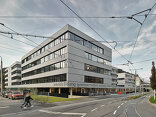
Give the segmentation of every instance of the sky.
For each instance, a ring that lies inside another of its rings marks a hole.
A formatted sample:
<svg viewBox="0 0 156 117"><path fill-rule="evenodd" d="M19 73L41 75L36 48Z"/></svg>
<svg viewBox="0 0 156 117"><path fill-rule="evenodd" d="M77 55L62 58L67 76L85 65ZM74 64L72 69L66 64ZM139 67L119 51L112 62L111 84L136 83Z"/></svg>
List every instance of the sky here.
<svg viewBox="0 0 156 117"><path fill-rule="evenodd" d="M134 73L134 68L139 70L136 71L144 81L148 81L151 74L152 61L153 60L139 63L134 63L148 59L156 58L156 45L155 47L156 41L156 19L156 15L149 15L144 22L140 31L139 35L138 35L140 24L134 20L125 18L83 18L87 23L103 37L101 38L93 31L83 22L78 18L64 5L58 0L0 0L0 23L1 23L19 33L28 34L47 36L50 36L56 32L67 24L69 24L83 32L88 35L99 41L103 41L102 38L110 42L115 41L117 42L116 50L122 54L122 56L112 49L112 65L124 70L130 72ZM123 16L130 16L141 11L148 9L152 7L156 1L154 0L63 0L67 5L82 17L100 17ZM21 57L34 48L37 45L35 43L40 44L42 42L47 39L40 38L26 37L36 42L34 43L29 41L23 37L19 36L13 36L14 39L12 39L0 34L0 55L3 59L3 66L5 67L9 66L16 61L20 61ZM133 17L142 23L145 17L144 15L149 12L145 12L138 15ZM138 39L130 61L135 64L131 65L121 65L126 64L129 59L136 39ZM0 24L0 31L13 32L5 27ZM39 18L31 18L27 16L52 16L56 18L49 18L45 17ZM150 14L156 14L156 6L151 10ZM5 17L7 16L26 16L25 18ZM76 17L74 18L57 18L59 17ZM116 43L110 43L113 48ZM15 39L19 40L25 42L23 43L15 40ZM106 43L102 43L109 47L111 47ZM138 69L143 68L142 71ZM10 37L10 35L4 35Z"/></svg>

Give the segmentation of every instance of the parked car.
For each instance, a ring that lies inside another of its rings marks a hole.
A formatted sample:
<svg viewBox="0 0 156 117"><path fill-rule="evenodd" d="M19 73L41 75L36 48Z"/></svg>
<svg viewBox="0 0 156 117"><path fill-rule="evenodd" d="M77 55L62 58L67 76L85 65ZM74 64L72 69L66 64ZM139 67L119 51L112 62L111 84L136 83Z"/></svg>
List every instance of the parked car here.
<svg viewBox="0 0 156 117"><path fill-rule="evenodd" d="M11 91L4 91L3 93L3 97L8 98L8 93Z"/></svg>
<svg viewBox="0 0 156 117"><path fill-rule="evenodd" d="M13 100L16 99L23 99L24 97L24 95L20 92L17 91L13 91L8 93L8 98Z"/></svg>

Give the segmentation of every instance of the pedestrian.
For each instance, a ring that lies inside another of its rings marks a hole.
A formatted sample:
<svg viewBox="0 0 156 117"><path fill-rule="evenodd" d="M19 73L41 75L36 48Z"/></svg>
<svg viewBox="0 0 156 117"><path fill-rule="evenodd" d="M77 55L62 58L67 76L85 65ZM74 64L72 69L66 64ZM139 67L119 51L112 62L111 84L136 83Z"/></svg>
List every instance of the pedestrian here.
<svg viewBox="0 0 156 117"><path fill-rule="evenodd" d="M30 100L32 99L33 100L30 95L30 93L27 93L25 99L25 103L26 101L24 108L29 107L33 107L33 105L31 105Z"/></svg>
<svg viewBox="0 0 156 117"><path fill-rule="evenodd" d="M22 109L23 107L26 103L26 93L24 93L24 100L23 98L24 102L21 106Z"/></svg>

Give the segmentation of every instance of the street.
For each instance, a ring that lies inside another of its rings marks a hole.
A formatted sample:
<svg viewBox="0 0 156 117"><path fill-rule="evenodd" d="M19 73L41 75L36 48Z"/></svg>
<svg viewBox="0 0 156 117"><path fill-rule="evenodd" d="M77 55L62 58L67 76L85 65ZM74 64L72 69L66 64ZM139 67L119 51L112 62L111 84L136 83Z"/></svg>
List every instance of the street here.
<svg viewBox="0 0 156 117"><path fill-rule="evenodd" d="M77 102L61 102L50 104L46 104L34 103L33 101L34 108L26 109L21 109L20 106L22 104L22 100L13 100L5 101L9 99L2 99L0 102L1 103L0 110L0 117L48 117L52 117L50 116L57 117L148 117L155 117L156 113L156 108L152 107L147 101L148 100L150 95L146 95L140 98L132 100L125 100L124 97L111 95L113 96L108 97L104 97L88 98L85 99Z"/></svg>

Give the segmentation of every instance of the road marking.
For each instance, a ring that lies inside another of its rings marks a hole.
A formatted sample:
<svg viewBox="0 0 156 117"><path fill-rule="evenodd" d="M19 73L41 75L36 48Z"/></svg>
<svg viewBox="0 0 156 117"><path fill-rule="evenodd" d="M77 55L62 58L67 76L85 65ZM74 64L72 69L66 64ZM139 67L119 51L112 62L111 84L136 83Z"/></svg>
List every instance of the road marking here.
<svg viewBox="0 0 156 117"><path fill-rule="evenodd" d="M38 111L43 112L51 114L57 114L70 115L81 115L81 117L83 117L88 113L73 113L61 112L54 112L46 110L40 110Z"/></svg>
<svg viewBox="0 0 156 117"><path fill-rule="evenodd" d="M117 111L116 109L113 114L115 115Z"/></svg>
<svg viewBox="0 0 156 117"><path fill-rule="evenodd" d="M123 105L125 103L120 104Z"/></svg>
<svg viewBox="0 0 156 117"><path fill-rule="evenodd" d="M0 109L7 108L10 106L6 106L4 107L0 107Z"/></svg>
<svg viewBox="0 0 156 117"><path fill-rule="evenodd" d="M120 108L120 106L117 107Z"/></svg>
<svg viewBox="0 0 156 117"><path fill-rule="evenodd" d="M136 105L135 107L135 111L138 115L140 117L141 117L141 116L136 109Z"/></svg>
<svg viewBox="0 0 156 117"><path fill-rule="evenodd" d="M92 112L96 110L98 109L96 108L92 110L90 111Z"/></svg>
<svg viewBox="0 0 156 117"><path fill-rule="evenodd" d="M101 107L105 106L106 105L101 105Z"/></svg>
<svg viewBox="0 0 156 117"><path fill-rule="evenodd" d="M47 109L62 108L62 107L69 107L69 106L81 105L81 104L91 103L91 102L99 102L99 101L108 100L108 99L115 99L115 98L107 98L107 99L101 99L101 100L93 100L93 101L88 101L89 102L73 103L74 104L62 105L63 106L49 107ZM122 97L119 97L118 99L122 98ZM45 109L46 109L46 108Z"/></svg>

